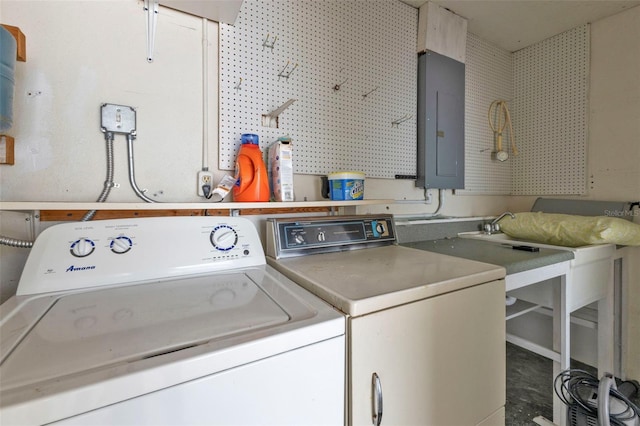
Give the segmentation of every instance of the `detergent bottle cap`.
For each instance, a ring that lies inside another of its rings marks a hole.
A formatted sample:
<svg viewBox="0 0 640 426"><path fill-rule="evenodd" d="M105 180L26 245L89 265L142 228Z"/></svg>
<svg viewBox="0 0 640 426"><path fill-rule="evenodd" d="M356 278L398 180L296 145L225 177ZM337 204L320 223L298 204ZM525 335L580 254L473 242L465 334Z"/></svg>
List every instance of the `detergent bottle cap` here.
<svg viewBox="0 0 640 426"><path fill-rule="evenodd" d="M251 134L247 133L248 134L242 134L241 137L241 142L244 146L244 144L248 144L259 145L259 136L255 134Z"/></svg>

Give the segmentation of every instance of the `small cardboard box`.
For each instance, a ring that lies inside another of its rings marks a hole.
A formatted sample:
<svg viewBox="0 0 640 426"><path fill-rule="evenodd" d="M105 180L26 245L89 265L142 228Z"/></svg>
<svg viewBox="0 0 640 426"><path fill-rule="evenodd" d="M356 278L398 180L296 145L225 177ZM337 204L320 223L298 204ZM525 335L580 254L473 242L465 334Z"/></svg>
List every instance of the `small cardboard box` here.
<svg viewBox="0 0 640 426"><path fill-rule="evenodd" d="M273 200L283 202L294 201L293 173L292 150L291 137L280 137L277 141L270 145L268 152L268 165L269 179Z"/></svg>

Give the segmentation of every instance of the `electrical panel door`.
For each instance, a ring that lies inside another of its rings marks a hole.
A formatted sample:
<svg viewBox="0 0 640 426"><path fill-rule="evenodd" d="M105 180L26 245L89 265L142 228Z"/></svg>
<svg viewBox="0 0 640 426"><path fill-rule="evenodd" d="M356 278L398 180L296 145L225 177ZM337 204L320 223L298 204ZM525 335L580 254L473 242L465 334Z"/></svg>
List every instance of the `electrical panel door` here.
<svg viewBox="0 0 640 426"><path fill-rule="evenodd" d="M417 175L416 186L425 188L456 189L464 188L464 112L465 64L434 52L426 52L418 57L418 118Z"/></svg>

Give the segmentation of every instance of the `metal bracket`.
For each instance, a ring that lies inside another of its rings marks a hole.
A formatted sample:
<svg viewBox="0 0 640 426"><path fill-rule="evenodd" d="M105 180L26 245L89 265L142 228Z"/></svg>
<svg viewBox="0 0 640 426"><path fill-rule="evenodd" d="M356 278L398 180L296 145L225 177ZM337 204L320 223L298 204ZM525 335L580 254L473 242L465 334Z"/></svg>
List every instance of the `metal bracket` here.
<svg viewBox="0 0 640 426"><path fill-rule="evenodd" d="M289 99L289 100L276 109L267 114L262 115L262 126L267 127L278 128L279 126L278 118L280 114L296 101L296 99Z"/></svg>
<svg viewBox="0 0 640 426"><path fill-rule="evenodd" d="M147 15L146 23L147 31L147 62L153 62L153 55L157 22L157 18L159 11L159 0L144 0L144 9Z"/></svg>
<svg viewBox="0 0 640 426"><path fill-rule="evenodd" d="M39 210L35 210L31 212L31 226L32 238L34 241L41 231L40 211Z"/></svg>

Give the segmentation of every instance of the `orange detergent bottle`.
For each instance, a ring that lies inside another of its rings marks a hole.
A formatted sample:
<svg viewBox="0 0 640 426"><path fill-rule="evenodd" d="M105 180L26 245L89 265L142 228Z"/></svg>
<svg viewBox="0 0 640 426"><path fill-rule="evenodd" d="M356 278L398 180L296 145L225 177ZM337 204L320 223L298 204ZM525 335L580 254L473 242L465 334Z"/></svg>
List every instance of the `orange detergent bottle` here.
<svg viewBox="0 0 640 426"><path fill-rule="evenodd" d="M236 164L236 183L233 188L234 201L243 202L260 202L269 201L270 193L266 167L259 146L259 137L255 134L242 134L241 139L242 143L237 155Z"/></svg>

